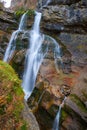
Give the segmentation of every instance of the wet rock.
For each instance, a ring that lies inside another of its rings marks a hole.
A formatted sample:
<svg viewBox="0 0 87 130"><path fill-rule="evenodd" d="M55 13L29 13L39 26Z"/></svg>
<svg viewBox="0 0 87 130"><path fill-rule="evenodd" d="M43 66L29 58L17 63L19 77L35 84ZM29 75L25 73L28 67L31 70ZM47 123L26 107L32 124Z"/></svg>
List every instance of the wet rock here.
<svg viewBox="0 0 87 130"><path fill-rule="evenodd" d="M14 16L14 12L10 10L11 11L4 9L0 9L0 21L1 27L0 25L0 30L2 30L6 32L12 32L10 31L15 30L16 27L17 29L18 24ZM13 25L14 25L14 26L13 27Z"/></svg>
<svg viewBox="0 0 87 130"><path fill-rule="evenodd" d="M55 31L62 32L62 31L64 32L68 32L81 33L82 30L82 33L86 33L87 30L84 28L87 27L86 20L87 22L87 10L84 6L84 8L76 7L76 5L72 6L62 5L56 5L54 6L48 6L47 8L43 8L42 10L44 26L42 23L43 28L51 30L51 29ZM74 26L75 28L72 27ZM49 22L50 20L50 24Z"/></svg>
<svg viewBox="0 0 87 130"><path fill-rule="evenodd" d="M50 0L48 3L48 0L41 0L43 1L39 0L38 4L39 3L38 7L39 5L39 8L44 7L46 8L48 5L69 5L74 4L82 0ZM86 2L83 0L82 1L82 4L83 2L85 6ZM49 4L46 4L47 3Z"/></svg>
<svg viewBox="0 0 87 130"><path fill-rule="evenodd" d="M48 30L51 30L57 32L55 31L59 32L63 30L64 30L64 26L59 24L46 24L45 28Z"/></svg>
<svg viewBox="0 0 87 130"><path fill-rule="evenodd" d="M15 51L12 58L9 63L12 67L13 65L13 67L18 74L21 79L23 76L24 69L25 57L26 53L26 49L22 49L19 51Z"/></svg>
<svg viewBox="0 0 87 130"><path fill-rule="evenodd" d="M0 79L0 129L2 129L3 130L8 128L9 129L22 129L20 128L24 125L23 120L22 116L21 118L21 113L23 109L23 99L24 95L22 90L21 87L21 82L18 78L18 77L15 72L9 64L8 66L8 64L1 61L0 62L0 76L1 74ZM20 98L19 96L20 94Z"/></svg>
<svg viewBox="0 0 87 130"><path fill-rule="evenodd" d="M87 60L87 52L86 54L87 47L87 43L86 39L87 35L80 34L82 35L78 34L66 33L61 33L59 36L59 38L63 43L72 55L71 58L71 63L69 63L70 61L68 57L66 55L67 59L65 57L64 59L65 65L67 63L69 65L73 63L78 65L78 66L82 65L86 65L87 64L86 60L87 62L86 58Z"/></svg>
<svg viewBox="0 0 87 130"><path fill-rule="evenodd" d="M86 96L86 90L87 92L86 86L86 82L84 82L84 79L86 79L86 71L87 67L84 67L81 71L79 67L79 71L78 69L79 73L79 74L76 79L75 84L73 87L72 89L71 87L71 92L70 96L66 99L64 109L63 109L67 114L67 116L63 118L64 114L63 112L62 118L64 119L62 119L63 123L62 121L61 125L68 130L70 128L72 128L72 130L76 129L77 130L81 129L82 130L86 130L87 124L87 116L86 101L87 97ZM72 125L74 122L74 126ZM74 70L75 72L75 69Z"/></svg>
<svg viewBox="0 0 87 130"><path fill-rule="evenodd" d="M39 127L38 123L37 123L36 119L29 108L25 100L24 102L24 108L22 112L23 119L25 120L28 125L27 128L27 130L40 130Z"/></svg>
<svg viewBox="0 0 87 130"><path fill-rule="evenodd" d="M3 59L5 51L9 42L12 31L16 29L18 25L18 24L14 16L14 12L10 10L4 8L0 8L0 44L1 52L0 50L1 56L0 55L1 59Z"/></svg>
<svg viewBox="0 0 87 130"><path fill-rule="evenodd" d="M70 91L70 86L66 85L62 85L60 89L61 89L61 93L62 93L66 96L68 96L70 94L71 90Z"/></svg>

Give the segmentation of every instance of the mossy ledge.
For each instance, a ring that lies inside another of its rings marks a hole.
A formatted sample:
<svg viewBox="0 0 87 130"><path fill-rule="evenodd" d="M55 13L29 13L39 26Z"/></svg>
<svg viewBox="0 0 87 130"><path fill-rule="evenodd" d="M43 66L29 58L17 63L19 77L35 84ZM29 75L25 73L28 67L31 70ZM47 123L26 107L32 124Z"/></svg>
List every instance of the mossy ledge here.
<svg viewBox="0 0 87 130"><path fill-rule="evenodd" d="M23 102L24 96L21 86L21 80L19 80L19 79L15 72L9 64L8 66L8 64L1 61L0 62L0 125L2 130L5 129L15 129L20 130L24 128L25 128L25 130L26 130L26 123L22 118L21 115L21 113L24 107L24 103Z"/></svg>
<svg viewBox="0 0 87 130"><path fill-rule="evenodd" d="M86 109L85 105L77 95L73 94L70 95L71 100L75 102L79 109L84 112L87 113L87 109Z"/></svg>
<svg viewBox="0 0 87 130"><path fill-rule="evenodd" d="M23 8L19 8L19 9L15 11L15 15L16 19L17 19L25 13L27 12L27 15L30 17L34 16L34 10L33 9L29 9L27 10Z"/></svg>

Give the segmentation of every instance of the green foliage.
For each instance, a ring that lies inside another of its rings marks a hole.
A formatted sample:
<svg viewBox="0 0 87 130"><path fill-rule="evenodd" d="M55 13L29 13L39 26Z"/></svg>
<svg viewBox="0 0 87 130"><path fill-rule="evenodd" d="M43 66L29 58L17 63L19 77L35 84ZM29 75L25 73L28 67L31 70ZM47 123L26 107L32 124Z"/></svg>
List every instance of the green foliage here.
<svg viewBox="0 0 87 130"><path fill-rule="evenodd" d="M29 16L35 15L34 14L34 10L31 9L27 10L28 17Z"/></svg>
<svg viewBox="0 0 87 130"><path fill-rule="evenodd" d="M3 106L0 106L0 115L3 115L5 112L5 105L1 105Z"/></svg>
<svg viewBox="0 0 87 130"><path fill-rule="evenodd" d="M24 123L21 127L21 130L27 130L27 125L25 121Z"/></svg>
<svg viewBox="0 0 87 130"><path fill-rule="evenodd" d="M18 9L15 13L15 16L18 18L25 13L27 13L28 16L30 16L34 15L34 10L30 9L26 10L23 8Z"/></svg>
<svg viewBox="0 0 87 130"><path fill-rule="evenodd" d="M66 119L68 115L62 108L61 117L61 121Z"/></svg>
<svg viewBox="0 0 87 130"><path fill-rule="evenodd" d="M83 112L87 112L87 110L84 104L78 96L74 94L72 94L70 95L72 102L73 100L75 104L76 102L76 104Z"/></svg>
<svg viewBox="0 0 87 130"><path fill-rule="evenodd" d="M23 92L22 88L15 86L13 88L16 95L19 96L22 94L23 94Z"/></svg>
<svg viewBox="0 0 87 130"><path fill-rule="evenodd" d="M14 115L16 120L20 119L20 115L22 110L23 110L24 106L22 102L20 101L15 103L14 104L14 108L15 108L13 112L13 116Z"/></svg>
<svg viewBox="0 0 87 130"><path fill-rule="evenodd" d="M8 103L12 101L13 99L13 95L10 93L8 93L7 97L7 101Z"/></svg>
<svg viewBox="0 0 87 130"><path fill-rule="evenodd" d="M1 125L3 129L5 127L3 122L6 122L8 125L8 129L13 125L8 123L11 121L11 119L13 123L14 121L14 125L16 129L16 123L17 125L17 129L20 130L18 129L22 130L26 130L26 124L24 124L24 121L22 117L21 119L21 113L24 107L24 103L23 102L24 96L23 91L21 87L21 80L20 80L15 72L12 67L8 64L2 61L0 61L0 118L4 121L0 123L2 124Z"/></svg>
<svg viewBox="0 0 87 130"><path fill-rule="evenodd" d="M10 65L8 65L8 64L1 61L0 62L0 76L1 74L0 80L6 80L7 79L13 82L16 82L19 86L21 82L18 78L17 75Z"/></svg>

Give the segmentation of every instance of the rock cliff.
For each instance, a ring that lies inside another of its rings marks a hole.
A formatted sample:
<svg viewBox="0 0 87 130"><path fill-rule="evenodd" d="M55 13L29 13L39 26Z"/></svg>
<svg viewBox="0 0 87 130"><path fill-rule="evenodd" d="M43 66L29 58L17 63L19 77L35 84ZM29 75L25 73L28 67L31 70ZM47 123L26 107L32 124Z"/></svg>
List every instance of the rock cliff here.
<svg viewBox="0 0 87 130"><path fill-rule="evenodd" d="M37 1L38 0L18 0L20 1L16 0L12 0L11 5L11 9L16 10L20 8L24 8L27 9L32 8L30 9L35 9Z"/></svg>
<svg viewBox="0 0 87 130"><path fill-rule="evenodd" d="M57 58L56 65L55 67L55 65L53 55L53 47L50 40L48 42L46 38L44 41L43 47L44 49L44 45L48 44L50 45L48 54L47 55L44 59L41 66L38 74L34 92L33 93L28 101L28 104L31 109L35 114L38 121L40 125L40 129L43 130L51 130L53 125L53 122L58 110L58 108L66 95L67 97L66 101L65 99L65 104L62 108L62 110L60 122L60 130L87 130L87 75L87 22L87 2L84 0L50 0L48 3L47 0L39 0L38 9L42 12L41 29L42 33L48 34L49 35L56 39L60 46L61 50L62 66L60 64ZM19 43L22 43L23 47L22 49L20 44L18 47L13 58L11 59L10 63L20 75L23 70L24 64L24 60L26 53L26 52L28 45L29 36L27 30L24 36L24 34L19 34L18 39ZM3 29L0 29L1 31L0 35L1 39L1 43L6 40L5 45L4 44L0 44L1 48L0 55L1 59L2 59L6 45L9 40L8 34L7 37L5 37L9 29L3 32ZM14 16L12 15L13 17L10 19L10 27L12 27L12 31L17 29L17 24L14 19ZM30 22L28 22L28 29L31 27ZM5 26L6 26L8 22L8 18L7 20L4 25ZM13 20L14 22L14 26L11 26L12 24ZM9 34L11 35L11 30ZM8 25L7 27L9 27L9 24ZM7 28L2 27L5 29ZM44 36L48 37L47 35Z"/></svg>
<svg viewBox="0 0 87 130"><path fill-rule="evenodd" d="M64 67L62 70L62 75L61 72L61 68L59 69L59 73L55 74L55 69L53 68L52 61L50 57L44 61L43 62L43 66L41 66L40 72L40 76L41 76L39 80L42 81L45 87L47 82L51 92L50 92L49 96L45 97L47 95L44 95L42 100L40 104L39 110L36 114L37 119L40 120L40 117L44 123L39 122L42 130L47 129L47 130L51 129L50 125L52 125L52 118L49 116L53 116L52 113L52 109L54 111L53 113L57 113L56 112L56 107L52 107L52 103L53 104L57 105L58 103L56 98L61 97L63 96L57 93L59 92L60 94L61 90L64 92L65 90L65 93L61 94L67 95L66 94L66 89L69 87L70 91L71 91L65 102L65 104L62 111L62 115L60 125L60 129L63 130L86 130L87 126L86 124L87 122L87 101L86 103L87 97L87 90L86 86L87 84L85 78L86 80L87 74L86 76L87 66L87 15L87 2L83 0L54 0L50 0L48 4L47 3L46 5L47 1L39 1L39 10L42 11L42 19L41 28L43 32L48 34L54 37L59 43L61 47L62 53L62 59ZM44 121L42 116L41 116L42 112L43 110L44 112L43 117L44 115L45 120ZM50 121L48 123L47 121L50 117ZM45 81L42 79L45 78ZM55 100L53 97L54 94ZM52 99L51 101L49 100Z"/></svg>
<svg viewBox="0 0 87 130"><path fill-rule="evenodd" d="M37 122L34 116L30 111L28 107L28 106L24 100L24 96L21 86L21 80L18 79L18 77L15 72L9 64L8 66L8 64L1 61L0 62L0 76L1 74L0 79L0 128L1 130L14 129L18 129L25 130L23 129L32 130L39 130L39 127Z"/></svg>

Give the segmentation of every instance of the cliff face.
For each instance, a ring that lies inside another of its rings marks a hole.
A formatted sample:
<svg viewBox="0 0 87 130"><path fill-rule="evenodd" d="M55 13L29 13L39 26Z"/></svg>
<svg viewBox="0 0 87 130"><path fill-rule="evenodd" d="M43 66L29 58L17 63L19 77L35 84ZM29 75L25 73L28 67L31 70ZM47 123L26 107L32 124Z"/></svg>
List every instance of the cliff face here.
<svg viewBox="0 0 87 130"><path fill-rule="evenodd" d="M30 8L31 9L35 9L37 1L38 0L12 0L11 4L11 8L14 10L16 10L20 8L24 8L29 9Z"/></svg>
<svg viewBox="0 0 87 130"><path fill-rule="evenodd" d="M69 86L70 90L71 90L70 95L65 102L65 105L63 111L60 125L60 129L63 130L86 130L87 126L86 124L87 122L87 113L86 115L87 109L87 101L86 103L87 97L87 90L86 86L87 84L86 80L85 80L87 76L85 72L87 71L87 1L83 0L50 0L46 5L47 1L41 0L43 1L39 1L39 5L38 6L40 11L42 11L42 15L41 28L43 32L48 34L54 37L60 44L62 52L62 59L64 67L62 71L64 72L61 75L61 69L59 74L58 72L57 78L53 70L52 66L51 68L52 61L45 61L46 66L48 67L48 63L50 67L46 70L44 63L40 70L41 77L45 76L45 80L49 81L50 87L51 90L52 85L55 86L55 91L59 90L57 85L60 85L60 91L63 87L63 92L64 90L64 86L61 85ZM47 103L51 105L50 106L45 103L46 101L43 101L45 96L44 94L43 99L39 110L36 114L38 120L42 119L43 121L41 114L42 110L44 110L44 115L43 115L45 119L42 124L40 124L42 129L50 129L49 127L52 120L52 117L50 121L50 122L46 123L46 119L48 119L50 113L51 116L50 109L54 111L56 111L50 108L52 108L52 104L50 104L50 102L52 103L49 98L53 99L52 95L51 95L47 97ZM62 79L62 84L60 79L60 78ZM49 92L52 94L53 92L54 91ZM48 117L46 113L46 112L48 112ZM55 81L54 78L54 74L55 76ZM54 94L55 95L59 93ZM47 127L45 126L48 125Z"/></svg>
<svg viewBox="0 0 87 130"><path fill-rule="evenodd" d="M7 129L22 129L20 128L24 125L23 118L21 118L21 113L24 107L23 102L23 97L24 95L22 90L20 86L21 82L18 78L11 66L10 66L7 64L1 61L0 62L0 76L1 74L0 79L0 126L2 130ZM20 94L20 98L19 96Z"/></svg>
<svg viewBox="0 0 87 130"><path fill-rule="evenodd" d="M48 31L52 34L57 36L69 50L73 56L72 58L73 62L84 64L87 64L86 56L87 46L86 48L87 44L86 38L87 36L87 2L83 0L73 0L75 1L70 0L66 1L67 0L62 0L54 1L56 0L51 0L48 5L42 8L43 19L42 22L42 29L43 27L44 31Z"/></svg>
<svg viewBox="0 0 87 130"><path fill-rule="evenodd" d="M39 4L38 5L39 9L38 10L42 11L41 29L43 33L47 34L54 37L60 45L61 51L61 55L63 66L60 65L58 59L57 60L56 64L58 68L56 70L52 51L54 46L50 46L49 51L47 55L44 59L42 64L40 68L38 76L37 75L36 87L31 97L28 102L29 106L35 114L40 125L41 130L47 130L52 129L54 119L57 113L58 109L58 107L64 98L64 96L68 96L65 102L65 104L62 109L60 124L60 129L63 130L86 130L87 128L87 72L87 18L87 2L84 0L50 0L47 5L47 0L39 0ZM20 45L15 52L15 54L13 58L10 63L14 67L16 71L20 73L23 71L24 61L25 56L28 45L29 35L27 31L23 35L22 33L18 36L18 40ZM0 44L1 50L0 54L1 58L2 59L4 52L6 46L10 38L11 32L12 31L17 29L17 23L13 26L12 22L15 21L13 14L10 18L10 13L9 15L5 15L9 18L8 19L4 19L1 14L1 26L3 22L4 23L1 27L0 36L1 39ZM51 41L47 42L46 38L44 44L46 45L47 43L51 45ZM28 26L30 27L30 20L29 18ZM22 49L21 44L21 42L24 46ZM24 2L25 1L21 1L23 6ZM3 31L2 27L6 30ZM15 8L17 4L16 2L15 6ZM8 27L9 29L6 28L4 27ZM9 34L8 36L8 31L9 30Z"/></svg>
<svg viewBox="0 0 87 130"><path fill-rule="evenodd" d="M21 87L21 80L19 80L19 79L12 67L6 63L5 63L1 61L0 62L0 76L1 74L0 79L0 126L1 130L12 129L21 129L25 130L23 129L30 130L39 130L39 127L37 122L34 116L30 111L26 103L25 101L24 103L24 95L23 91Z"/></svg>

